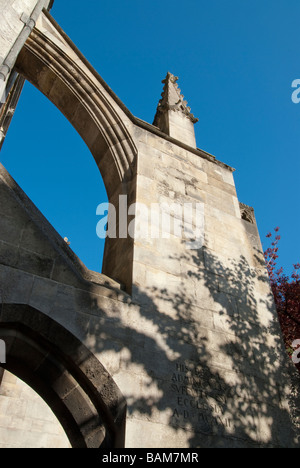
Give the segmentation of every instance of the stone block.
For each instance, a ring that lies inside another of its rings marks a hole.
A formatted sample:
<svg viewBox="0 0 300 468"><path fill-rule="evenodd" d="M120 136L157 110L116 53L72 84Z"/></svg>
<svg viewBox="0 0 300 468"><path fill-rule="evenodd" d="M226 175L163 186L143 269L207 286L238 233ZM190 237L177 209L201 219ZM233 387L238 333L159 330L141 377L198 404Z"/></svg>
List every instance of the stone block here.
<svg viewBox="0 0 300 468"><path fill-rule="evenodd" d="M206 194L205 190L201 190L197 187L193 186L195 185L188 184L186 187L186 195L191 198L196 200L197 202L206 203Z"/></svg>
<svg viewBox="0 0 300 468"><path fill-rule="evenodd" d="M32 275L26 273L13 268L5 267L2 265L0 265L0 294L2 302L13 303L26 303L29 299L33 284L34 279Z"/></svg>
<svg viewBox="0 0 300 468"><path fill-rule="evenodd" d="M35 253L40 254L49 258L55 258L57 255L57 253L52 245L44 234L32 223L27 223L26 227L23 229L20 244L25 251L30 251Z"/></svg>
<svg viewBox="0 0 300 468"><path fill-rule="evenodd" d="M45 313L49 314L52 309L54 301L55 302L58 291L58 283L42 278L34 277L32 290L31 291L29 304L33 307Z"/></svg>
<svg viewBox="0 0 300 468"><path fill-rule="evenodd" d="M50 278L52 273L53 265L53 259L52 259L41 254L26 250L27 249L19 248L19 254L17 262L16 267L29 273L32 273L44 277Z"/></svg>
<svg viewBox="0 0 300 468"><path fill-rule="evenodd" d="M10 266L15 268L18 262L19 252L19 248L14 245L6 242L0 241L0 264Z"/></svg>
<svg viewBox="0 0 300 468"><path fill-rule="evenodd" d="M136 261L146 266L150 265L154 268L159 268L163 271L170 274L175 275L179 275L180 271L180 265L177 259L170 256L166 251L164 255L159 254L159 253L152 250L143 248L138 248L136 255Z"/></svg>
<svg viewBox="0 0 300 468"><path fill-rule="evenodd" d="M21 232L19 226L16 226L16 223L14 218L9 216L1 215L0 232L0 240L18 246L20 241Z"/></svg>

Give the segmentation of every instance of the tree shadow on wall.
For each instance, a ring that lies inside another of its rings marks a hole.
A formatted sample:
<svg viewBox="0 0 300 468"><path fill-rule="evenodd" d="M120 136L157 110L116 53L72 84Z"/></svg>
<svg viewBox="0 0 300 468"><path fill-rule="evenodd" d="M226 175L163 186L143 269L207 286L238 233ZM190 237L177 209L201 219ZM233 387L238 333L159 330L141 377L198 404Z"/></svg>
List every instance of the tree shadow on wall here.
<svg viewBox="0 0 300 468"><path fill-rule="evenodd" d="M89 323L89 334L94 346L93 352L100 357L105 354L108 364L110 352L113 357L108 367L127 399L129 419L133 418L142 425L148 421L172 427L174 434L184 430L190 447L254 447L259 446L282 447L299 447L290 419L286 396L291 374L295 384L299 386L299 378L295 373L286 356L264 266L261 259L257 257L257 269L251 268L244 257L225 262L212 255L208 249L190 252L188 262L185 257L178 258L181 269L175 278L173 291L169 284L146 291L136 288L134 295L135 303L120 305L109 316L103 309L100 315ZM143 436L143 443L146 448L158 438L145 432ZM297 419L297 405L293 394L294 414ZM176 442L170 438L168 443L174 447ZM91 310L100 307L97 303L91 305ZM198 297L197 304L191 301L193 297Z"/></svg>

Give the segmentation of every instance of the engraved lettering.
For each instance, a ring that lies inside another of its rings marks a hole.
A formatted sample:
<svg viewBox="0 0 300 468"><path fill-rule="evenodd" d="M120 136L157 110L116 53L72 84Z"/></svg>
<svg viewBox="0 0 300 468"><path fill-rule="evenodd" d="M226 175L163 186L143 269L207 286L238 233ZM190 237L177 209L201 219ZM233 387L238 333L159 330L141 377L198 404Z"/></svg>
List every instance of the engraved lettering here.
<svg viewBox="0 0 300 468"><path fill-rule="evenodd" d="M170 387L176 398L174 402L173 414L172 417L176 419L181 424L188 419L195 424L198 429L206 433L231 427L231 422L228 418L224 416L231 390L224 383L218 375L213 375L209 369L192 363L181 363L177 363L171 378L172 383Z"/></svg>

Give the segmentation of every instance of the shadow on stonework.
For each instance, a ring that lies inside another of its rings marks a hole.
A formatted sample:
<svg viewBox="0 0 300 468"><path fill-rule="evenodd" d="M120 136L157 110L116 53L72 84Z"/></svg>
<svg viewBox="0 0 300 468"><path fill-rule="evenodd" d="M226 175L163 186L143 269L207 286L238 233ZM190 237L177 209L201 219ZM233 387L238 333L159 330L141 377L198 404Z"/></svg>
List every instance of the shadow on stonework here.
<svg viewBox="0 0 300 468"><path fill-rule="evenodd" d="M118 312L112 317L104 317L90 325L89 337L95 337L94 352L119 354L120 362L115 369L115 374L122 374L125 382L127 370L137 375L133 386L128 378L126 393L129 417L134 416L141 420L148 420L171 427L176 431L186 430L190 447L299 447L290 419L290 414L285 397L291 373L299 387L299 378L295 374L286 357L277 318L264 268L251 269L244 257L223 263L206 250L192 253L191 265L178 273L178 283L175 293L170 295L168 287L154 288L147 293L136 288L131 322L123 322ZM192 287L202 302L192 303L189 287ZM143 397L137 388L143 388Z"/></svg>

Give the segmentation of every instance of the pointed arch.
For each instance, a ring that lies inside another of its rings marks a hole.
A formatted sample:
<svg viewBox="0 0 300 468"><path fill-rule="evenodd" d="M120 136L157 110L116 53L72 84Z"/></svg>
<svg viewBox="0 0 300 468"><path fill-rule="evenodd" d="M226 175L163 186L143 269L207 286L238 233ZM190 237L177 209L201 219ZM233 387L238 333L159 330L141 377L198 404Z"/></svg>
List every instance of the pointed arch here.
<svg viewBox="0 0 300 468"><path fill-rule="evenodd" d="M89 148L98 166L104 181L109 199L117 192L126 192L126 186L133 178L137 152L136 146L129 129L130 125L130 120L122 108L118 99L91 66L47 11L44 10L31 34L18 57L16 64L16 70L49 98L71 123L83 139Z"/></svg>
<svg viewBox="0 0 300 468"><path fill-rule="evenodd" d="M26 42L16 61L16 71L36 87L63 113L86 143L92 154L101 173L110 203L115 206L117 213L119 212L119 195L126 195L128 199L128 206L135 202L136 192L136 171L137 149L133 138L134 128L133 117L130 113L91 66L47 11L45 9L40 16L35 27ZM103 262L103 273L119 282L130 294L132 286L133 241L128 235L127 238L106 239Z"/></svg>
<svg viewBox="0 0 300 468"><path fill-rule="evenodd" d="M66 329L49 317L28 305L12 304L1 304L0 309L0 339L6 343L6 363L0 363L0 366L14 374L26 383L43 398L61 423L68 437L73 448L119 448L124 446L125 432L126 402L120 391L109 374L94 355L76 338Z"/></svg>

